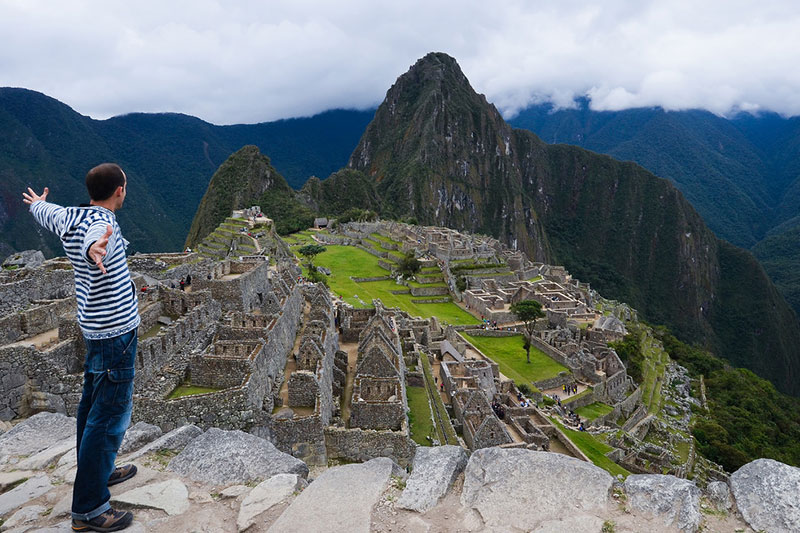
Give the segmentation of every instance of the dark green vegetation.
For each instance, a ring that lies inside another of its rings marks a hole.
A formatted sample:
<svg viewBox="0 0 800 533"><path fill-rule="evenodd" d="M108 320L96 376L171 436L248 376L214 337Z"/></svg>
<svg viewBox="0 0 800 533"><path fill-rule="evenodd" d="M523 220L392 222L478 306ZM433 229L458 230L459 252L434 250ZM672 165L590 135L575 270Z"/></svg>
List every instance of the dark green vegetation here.
<svg viewBox="0 0 800 533"><path fill-rule="evenodd" d="M647 108L610 112L591 111L584 99L577 108L554 111L550 105L532 106L509 121L512 126L532 130L547 142L572 144L610 155L617 159L634 161L658 175L672 180L718 235L739 246L751 249L794 309L800 313L800 180L800 117L787 119L768 113L755 116L743 113L729 120L703 111L667 112L659 108Z"/></svg>
<svg viewBox="0 0 800 533"><path fill-rule="evenodd" d="M532 336L535 329L536 321L545 316L541 303L535 300L524 300L511 304L510 311L514 314L518 321L522 321L524 329L527 334L524 344L526 352L527 363L530 363L530 351L531 345L528 339Z"/></svg>
<svg viewBox="0 0 800 533"><path fill-rule="evenodd" d="M708 409L694 409L695 422L692 431L697 441L698 448L705 457L724 466L731 473L744 464L757 458L766 457L796 466L800 465L800 399L781 393L770 383L746 369L734 368L725 361L700 348L683 343L664 328L656 328L655 335L671 358L688 369L695 383L695 396L700 397L699 379L703 375ZM643 351L647 347L639 343L640 332L636 331L614 346L620 356L625 360L629 370L641 367L646 359ZM639 383L641 378L634 377Z"/></svg>
<svg viewBox="0 0 800 533"><path fill-rule="evenodd" d="M40 191L45 185L51 188L50 200L65 205L76 205L87 201L83 179L90 167L105 161L119 161L128 175L129 187L126 205L119 214L121 224L132 245L131 251L177 251L183 246L192 218L214 172L231 154L247 144L256 145L267 154L292 186L299 188L311 175L328 176L344 164L372 115L372 111L330 111L313 117L250 125L216 126L190 116L175 114L131 114L99 121L80 115L67 106L42 94L22 89L0 88L0 258L16 250L39 248L49 256L62 253L57 238L31 229L34 223L20 200L21 192L29 185ZM278 194L268 205L280 205L286 195Z"/></svg>

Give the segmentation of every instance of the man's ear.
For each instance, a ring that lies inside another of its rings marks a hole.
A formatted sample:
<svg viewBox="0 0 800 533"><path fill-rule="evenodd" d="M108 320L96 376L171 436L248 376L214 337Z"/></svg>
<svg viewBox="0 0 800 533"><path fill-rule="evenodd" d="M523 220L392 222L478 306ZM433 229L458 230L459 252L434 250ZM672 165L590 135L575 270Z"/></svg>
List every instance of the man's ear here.
<svg viewBox="0 0 800 533"><path fill-rule="evenodd" d="M115 191L114 195L118 197L122 195L124 187L119 185Z"/></svg>

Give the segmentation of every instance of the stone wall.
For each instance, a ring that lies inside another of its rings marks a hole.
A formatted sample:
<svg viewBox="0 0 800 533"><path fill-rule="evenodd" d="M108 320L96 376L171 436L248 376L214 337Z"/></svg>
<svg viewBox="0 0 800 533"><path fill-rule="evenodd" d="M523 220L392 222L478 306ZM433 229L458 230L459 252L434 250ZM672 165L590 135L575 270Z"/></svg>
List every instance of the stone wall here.
<svg viewBox="0 0 800 533"><path fill-rule="evenodd" d="M215 427L223 429L234 429L247 430L254 425L264 425L266 416L253 408L249 401L246 387L238 387L216 392L189 396L168 400L155 399L138 396L134 396L133 422L144 421L158 426L166 432L186 424L194 424L204 429Z"/></svg>
<svg viewBox="0 0 800 533"><path fill-rule="evenodd" d="M407 431L401 431L397 432L356 429L348 429L336 427L328 427L324 429L328 459L362 462L378 457L389 457L402 467L408 467L412 465L417 446L407 435Z"/></svg>
<svg viewBox="0 0 800 533"><path fill-rule="evenodd" d="M425 287L421 287L409 286L412 296L416 297L433 296L440 296L449 294L448 288L444 286Z"/></svg>
<svg viewBox="0 0 800 533"><path fill-rule="evenodd" d="M0 420L9 420L32 415L39 411L53 411L75 416L82 389L83 375L74 373L81 363L77 358L74 340L64 340L42 352L30 346L20 346L0 348L0 391Z"/></svg>
<svg viewBox="0 0 800 533"><path fill-rule="evenodd" d="M41 268L31 269L22 269L15 271L2 271L0 278L0 316L6 315L29 306L33 302L43 300L55 300L69 298L74 296L74 278L71 266L56 259L45 262Z"/></svg>
<svg viewBox="0 0 800 533"><path fill-rule="evenodd" d="M315 407L320 393L320 386L314 373L306 371L294 371L289 378L288 387L288 405L291 407Z"/></svg>
<svg viewBox="0 0 800 533"><path fill-rule="evenodd" d="M303 417L287 419L279 419L271 418L266 426L254 428L252 432L256 435L266 439L273 443L279 450L294 456L310 465L326 466L327 462L327 455L325 443L324 425L319 415L312 415Z"/></svg>
<svg viewBox="0 0 800 533"><path fill-rule="evenodd" d="M189 378L192 385L220 389L242 386L250 376L251 368L251 361L244 359L211 356L207 354L199 354L192 357L189 368Z"/></svg>

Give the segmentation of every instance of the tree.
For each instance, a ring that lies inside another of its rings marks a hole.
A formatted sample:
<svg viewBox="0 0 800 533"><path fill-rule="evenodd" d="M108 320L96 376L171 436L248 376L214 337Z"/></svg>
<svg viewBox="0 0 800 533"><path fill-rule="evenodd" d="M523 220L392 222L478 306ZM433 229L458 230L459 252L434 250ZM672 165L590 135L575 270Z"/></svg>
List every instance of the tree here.
<svg viewBox="0 0 800 533"><path fill-rule="evenodd" d="M398 269L406 279L412 278L421 268L421 264L415 256L413 251L409 251L398 263Z"/></svg>
<svg viewBox="0 0 800 533"><path fill-rule="evenodd" d="M320 253L324 252L326 248L320 245L316 244L307 244L298 249L298 253L305 257L308 261L309 270L311 271L315 270L313 265L313 261L314 257Z"/></svg>
<svg viewBox="0 0 800 533"><path fill-rule="evenodd" d="M526 352L527 363L530 363L530 352L531 342L537 319L545 316L541 303L535 300L524 300L510 305L510 311L515 315L518 320L523 322L527 336L524 345Z"/></svg>

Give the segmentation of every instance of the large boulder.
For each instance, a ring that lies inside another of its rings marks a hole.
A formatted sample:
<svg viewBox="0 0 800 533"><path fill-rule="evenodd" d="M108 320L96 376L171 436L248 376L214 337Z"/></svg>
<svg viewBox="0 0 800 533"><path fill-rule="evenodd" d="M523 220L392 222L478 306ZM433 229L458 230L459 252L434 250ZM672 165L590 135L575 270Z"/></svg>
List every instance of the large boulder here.
<svg viewBox="0 0 800 533"><path fill-rule="evenodd" d="M457 477L465 468L468 458L466 451L459 446L448 445L439 447L420 447L416 452L413 463L413 471L397 503L398 507L423 513L435 506L441 497L445 495Z"/></svg>
<svg viewBox="0 0 800 533"><path fill-rule="evenodd" d="M650 514L662 520L665 526L675 527L682 531L696 531L702 518L699 507L701 490L693 483L687 480L667 475L629 475L624 484L629 505L634 509Z"/></svg>
<svg viewBox="0 0 800 533"><path fill-rule="evenodd" d="M133 453L126 458L129 461L136 459L146 454L163 450L182 450L189 442L203 434L203 430L192 424L179 427L156 439Z"/></svg>
<svg viewBox="0 0 800 533"><path fill-rule="evenodd" d="M715 481L709 483L706 489L707 497L717 511L724 511L726 512L731 509L732 503L730 489L726 482L719 481Z"/></svg>
<svg viewBox="0 0 800 533"><path fill-rule="evenodd" d="M39 453L65 440L70 439L74 442L77 429L75 419L58 413L43 412L37 414L18 424L10 430L0 436L0 465L16 462L18 457L28 457Z"/></svg>
<svg viewBox="0 0 800 533"><path fill-rule="evenodd" d="M39 250L26 250L13 254L4 260L2 266L4 269L33 268L40 266L45 260L43 253Z"/></svg>
<svg viewBox="0 0 800 533"><path fill-rule="evenodd" d="M304 478L308 476L308 468L305 463L279 450L272 444L264 439L238 430L228 431L212 427L202 435L191 441L184 450L170 461L168 469L194 480L219 485L238 484L263 480L280 473L292 473Z"/></svg>
<svg viewBox="0 0 800 533"><path fill-rule="evenodd" d="M118 453L122 455L132 452L152 442L156 439L162 436L162 430L157 426L141 421L127 429Z"/></svg>
<svg viewBox="0 0 800 533"><path fill-rule="evenodd" d="M477 450L471 456L466 468L461 503L477 511L482 517L487 528L501 530L533 530L555 517L568 512L574 515L605 510L613 480L607 472L589 463L559 454L518 449L505 449L494 447Z"/></svg>
<svg viewBox="0 0 800 533"><path fill-rule="evenodd" d="M747 523L756 531L764 530L770 533L787 533L800 531L800 468L790 466L771 459L759 459L743 466L730 476L730 486L739 511Z"/></svg>
<svg viewBox="0 0 800 533"><path fill-rule="evenodd" d="M327 470L305 489L280 516L268 531L272 533L292 533L300 531L307 533L334 533L338 532L357 533L368 533L370 529L372 510L387 487L395 465L389 458L376 458L361 464L344 465Z"/></svg>

